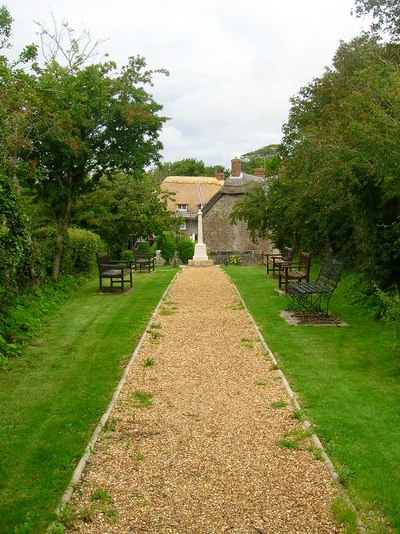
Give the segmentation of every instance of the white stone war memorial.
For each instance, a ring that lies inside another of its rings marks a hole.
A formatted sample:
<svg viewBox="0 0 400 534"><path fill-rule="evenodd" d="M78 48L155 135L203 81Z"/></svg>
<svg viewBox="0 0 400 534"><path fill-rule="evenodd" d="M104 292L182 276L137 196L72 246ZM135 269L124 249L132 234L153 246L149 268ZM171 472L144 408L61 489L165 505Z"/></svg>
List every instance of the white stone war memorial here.
<svg viewBox="0 0 400 534"><path fill-rule="evenodd" d="M202 212L199 208L198 215L198 240L195 245L195 249L193 259L188 261L189 266L201 267L206 266L210 266L214 264L213 260L209 259L207 254L206 245L203 241L203 233Z"/></svg>

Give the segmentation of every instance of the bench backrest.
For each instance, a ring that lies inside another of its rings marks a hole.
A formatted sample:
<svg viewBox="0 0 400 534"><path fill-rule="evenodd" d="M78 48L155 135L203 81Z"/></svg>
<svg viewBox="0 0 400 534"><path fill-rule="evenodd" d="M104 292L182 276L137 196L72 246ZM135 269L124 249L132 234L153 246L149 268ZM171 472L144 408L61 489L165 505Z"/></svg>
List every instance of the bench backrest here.
<svg viewBox="0 0 400 534"><path fill-rule="evenodd" d="M151 259L155 258L155 254L151 253L146 253L134 251L134 258L137 259Z"/></svg>
<svg viewBox="0 0 400 534"><path fill-rule="evenodd" d="M340 261L330 257L325 257L323 261L319 275L315 282L322 285L327 288L333 291L337 285L340 279L344 263L343 261Z"/></svg>
<svg viewBox="0 0 400 534"><path fill-rule="evenodd" d="M110 268L106 265L110 263L110 259L108 253L96 253L98 266L100 272L102 272L108 268Z"/></svg>
<svg viewBox="0 0 400 534"><path fill-rule="evenodd" d="M311 265L311 254L309 253L302 252L300 253L299 264L299 268L306 273L309 274Z"/></svg>
<svg viewBox="0 0 400 534"><path fill-rule="evenodd" d="M293 250L292 248L284 247L281 252L282 256L282 260L286 262L292 262L293 260Z"/></svg>

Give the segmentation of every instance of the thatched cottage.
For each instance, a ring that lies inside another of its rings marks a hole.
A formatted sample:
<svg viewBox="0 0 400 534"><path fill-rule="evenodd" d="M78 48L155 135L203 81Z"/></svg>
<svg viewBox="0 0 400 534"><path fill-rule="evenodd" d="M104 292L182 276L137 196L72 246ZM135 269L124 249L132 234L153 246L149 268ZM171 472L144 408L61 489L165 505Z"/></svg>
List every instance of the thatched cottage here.
<svg viewBox="0 0 400 534"><path fill-rule="evenodd" d="M232 159L231 176L225 179L222 172L213 177L199 177L169 176L161 184L162 190L175 194L168 202L168 210L183 219L180 228L182 232L190 236L197 235L197 214L200 207L202 208L203 218L203 237L208 251L209 257L217 263L230 263L232 255L237 254L240 258L240 262L246 264L260 263L262 254L268 253L272 248L268 241L262 241L256 244L251 241L246 223L239 220L234 226L230 221L230 216L235 202L243 197L245 188L248 183L265 180L263 169L256 169L254 176L241 171L241 159Z"/></svg>
<svg viewBox="0 0 400 534"><path fill-rule="evenodd" d="M260 263L262 254L268 253L273 248L268 240L260 241L256 244L251 241L245 222L239 221L235 224L230 223L230 215L236 201L242 198L246 185L252 182L258 182L266 180L263 169L257 169L253 175L242 172L240 159L232 159L231 176L226 178L224 184L203 208L203 237L208 249L210 258L217 263L229 263L233 254L239 254L241 263L249 264Z"/></svg>
<svg viewBox="0 0 400 534"><path fill-rule="evenodd" d="M223 185L223 174L216 177L204 177L170 176L164 179L161 185L162 190L166 191L173 194L168 201L168 210L176 216L181 218L180 229L183 233L189 236L197 233L197 215L199 208L203 208L207 203L219 190Z"/></svg>

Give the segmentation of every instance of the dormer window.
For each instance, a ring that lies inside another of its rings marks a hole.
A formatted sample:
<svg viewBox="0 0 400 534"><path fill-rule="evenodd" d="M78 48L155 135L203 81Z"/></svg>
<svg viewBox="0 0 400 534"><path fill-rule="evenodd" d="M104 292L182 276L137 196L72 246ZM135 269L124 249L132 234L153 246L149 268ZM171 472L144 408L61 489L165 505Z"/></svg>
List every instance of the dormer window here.
<svg viewBox="0 0 400 534"><path fill-rule="evenodd" d="M188 204L178 204L178 211L180 211L184 212L188 210Z"/></svg>

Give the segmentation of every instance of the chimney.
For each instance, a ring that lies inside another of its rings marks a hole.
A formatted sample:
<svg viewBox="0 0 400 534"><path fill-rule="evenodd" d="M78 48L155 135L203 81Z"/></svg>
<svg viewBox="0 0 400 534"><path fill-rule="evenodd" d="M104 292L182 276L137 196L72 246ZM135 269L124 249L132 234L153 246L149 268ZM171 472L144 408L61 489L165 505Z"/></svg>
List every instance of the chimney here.
<svg viewBox="0 0 400 534"><path fill-rule="evenodd" d="M231 176L234 177L239 177L241 174L241 161L239 158L235 158L231 160Z"/></svg>
<svg viewBox="0 0 400 534"><path fill-rule="evenodd" d="M216 171L215 173L215 177L217 180L224 181L225 179L224 172L221 171L221 172Z"/></svg>
<svg viewBox="0 0 400 534"><path fill-rule="evenodd" d="M260 177L265 178L265 172L264 167L259 167L255 169L254 168L253 175L256 176Z"/></svg>

